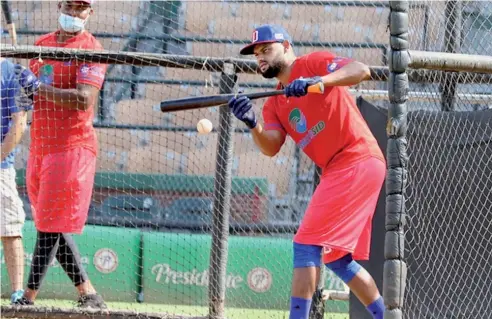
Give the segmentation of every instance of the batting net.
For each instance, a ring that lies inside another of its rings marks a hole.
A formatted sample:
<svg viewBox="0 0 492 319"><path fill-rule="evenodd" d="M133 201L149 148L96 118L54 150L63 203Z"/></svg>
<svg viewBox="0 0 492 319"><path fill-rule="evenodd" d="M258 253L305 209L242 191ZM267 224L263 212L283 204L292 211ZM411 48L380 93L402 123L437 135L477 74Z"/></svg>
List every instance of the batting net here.
<svg viewBox="0 0 492 319"><path fill-rule="evenodd" d="M382 2L269 1L96 1L87 28L112 55L119 53L122 60L110 62L96 108L94 121L99 143L97 170L88 223L83 235L76 237L84 264L95 287L107 302L113 314L118 310L143 311L201 316L208 315L209 285L221 285L211 281L211 271L223 267L215 256L227 256L227 272L221 277L225 284L225 314L227 318L283 318L288 308L292 267L291 239L313 192L315 168L290 140L273 159L260 154L242 123L220 115L220 107L163 114L158 102L168 99L241 90L245 92L271 89L275 84L254 73L254 68L239 73L235 86L225 80L220 70L209 67L211 59L239 58L239 48L249 41L254 27L266 23L276 23L285 27L291 35L298 55L320 49L328 49L339 55L350 57L375 67L386 65L388 6ZM17 62L27 65L27 58L38 59L38 49L21 47L32 44L42 35L56 30L59 14L56 1L12 1L11 5L20 47L26 55L17 55ZM43 306L72 309L71 301L77 294L56 260L42 286L34 312L44 312ZM23 230L26 250L26 276L29 271L35 237L24 175L30 142L28 130L16 150L19 189L29 218ZM336 300L322 301L326 318L346 318L348 311L348 288L327 270L320 286ZM377 77L352 89L355 95L363 94L371 98L386 98L384 78ZM142 53L180 57L172 66L155 62L143 65L137 56ZM205 135L197 134L196 123L203 118L209 119L217 130ZM86 62L100 62L108 55L83 53ZM226 211L230 199L230 209L221 226L214 222L214 217ZM8 281L2 279L2 297L9 298ZM47 65L54 63L54 53L40 59ZM233 123L231 131L218 130L221 124ZM2 35L2 44L11 44L6 30ZM261 101L255 101L255 110L261 119ZM202 57L199 65L194 63L196 57ZM229 228L230 238L222 236ZM70 57L62 63L70 65Z"/></svg>
<svg viewBox="0 0 492 319"><path fill-rule="evenodd" d="M408 266L406 291L403 309L406 318L490 318L492 311L491 293L490 286L492 278L491 261L492 212L491 208L492 164L492 102L490 77L481 83L473 83L480 74L447 72L439 74L431 83L410 85L412 91L420 91L433 99L409 101L409 128L408 132L409 180L407 192L406 209L409 217L406 228L405 257ZM492 45L487 39L492 35L492 6L490 2L474 1L427 2L427 8L423 16L410 10L409 19L410 37L414 39L411 49L429 51L484 55L491 55Z"/></svg>

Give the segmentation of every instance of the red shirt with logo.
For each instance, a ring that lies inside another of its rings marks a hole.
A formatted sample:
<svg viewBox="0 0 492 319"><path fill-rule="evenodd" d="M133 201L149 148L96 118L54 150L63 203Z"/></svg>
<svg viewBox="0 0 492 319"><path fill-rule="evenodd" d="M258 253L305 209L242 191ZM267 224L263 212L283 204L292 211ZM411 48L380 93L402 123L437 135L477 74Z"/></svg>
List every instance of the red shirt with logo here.
<svg viewBox="0 0 492 319"><path fill-rule="evenodd" d="M375 138L367 125L347 87L334 86L336 87L325 87L324 94L308 94L302 97L286 97L282 95L271 97L266 101L263 110L263 116L266 130L277 130L285 135L289 135L295 142L315 164L324 169L347 167L371 157L375 157L384 161L384 157ZM353 60L336 56L329 52L323 51L305 55L297 58L292 68L289 83L301 77L323 76L336 71Z"/></svg>
<svg viewBox="0 0 492 319"><path fill-rule="evenodd" d="M96 154L98 148L96 135L92 124L94 116L94 104L86 110L70 110L47 100L37 95L34 100L33 120L31 127L31 150L37 154L47 154L66 150L78 147L85 147L91 150ZM29 67L42 83L61 89L76 89L78 84L85 84L101 89L104 80L107 64L89 63L76 60L65 61L57 60L42 60L34 59L30 61ZM103 50L102 45L89 32L85 31L63 43L57 43L58 30L40 37L34 44L38 46L60 47L74 49Z"/></svg>

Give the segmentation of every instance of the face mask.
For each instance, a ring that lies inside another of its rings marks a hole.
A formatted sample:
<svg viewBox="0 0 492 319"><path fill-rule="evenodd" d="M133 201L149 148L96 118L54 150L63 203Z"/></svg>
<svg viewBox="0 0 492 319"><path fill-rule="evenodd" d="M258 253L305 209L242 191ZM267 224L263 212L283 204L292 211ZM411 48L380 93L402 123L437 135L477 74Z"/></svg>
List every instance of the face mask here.
<svg viewBox="0 0 492 319"><path fill-rule="evenodd" d="M86 24L87 19L85 20L61 13L59 19L59 23L62 29L67 32L73 33L78 32L84 30L85 22Z"/></svg>

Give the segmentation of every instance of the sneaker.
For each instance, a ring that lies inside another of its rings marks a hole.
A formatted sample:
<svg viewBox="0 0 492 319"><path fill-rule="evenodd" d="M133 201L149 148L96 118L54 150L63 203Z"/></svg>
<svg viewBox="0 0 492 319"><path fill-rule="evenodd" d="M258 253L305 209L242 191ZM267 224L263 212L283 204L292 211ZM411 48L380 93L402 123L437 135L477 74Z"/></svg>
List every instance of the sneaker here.
<svg viewBox="0 0 492 319"><path fill-rule="evenodd" d="M28 299L23 296L22 296L14 302L13 301L12 305L25 305L27 306L34 305L34 301Z"/></svg>
<svg viewBox="0 0 492 319"><path fill-rule="evenodd" d="M78 307L83 308L106 309L107 309L107 306L104 301L102 297L98 294L90 294L88 295L80 296L78 300Z"/></svg>
<svg viewBox="0 0 492 319"><path fill-rule="evenodd" d="M21 290L14 291L11 295L11 304L13 304L19 299L23 297L24 292L25 291L21 289Z"/></svg>

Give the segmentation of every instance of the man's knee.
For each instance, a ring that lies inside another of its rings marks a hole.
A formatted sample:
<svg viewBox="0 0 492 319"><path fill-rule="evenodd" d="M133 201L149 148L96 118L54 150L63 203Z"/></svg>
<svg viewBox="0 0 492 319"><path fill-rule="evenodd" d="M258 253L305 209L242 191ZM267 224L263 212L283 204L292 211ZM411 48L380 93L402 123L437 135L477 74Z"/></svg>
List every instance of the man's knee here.
<svg viewBox="0 0 492 319"><path fill-rule="evenodd" d="M321 255L322 247L318 246L312 245L299 244L294 242L293 245L293 264L294 268L313 267L321 267Z"/></svg>
<svg viewBox="0 0 492 319"><path fill-rule="evenodd" d="M355 261L353 259L351 254L348 254L343 257L330 263L326 263L326 267L334 272L343 282L348 283L352 280L361 269L361 265Z"/></svg>

